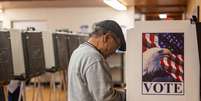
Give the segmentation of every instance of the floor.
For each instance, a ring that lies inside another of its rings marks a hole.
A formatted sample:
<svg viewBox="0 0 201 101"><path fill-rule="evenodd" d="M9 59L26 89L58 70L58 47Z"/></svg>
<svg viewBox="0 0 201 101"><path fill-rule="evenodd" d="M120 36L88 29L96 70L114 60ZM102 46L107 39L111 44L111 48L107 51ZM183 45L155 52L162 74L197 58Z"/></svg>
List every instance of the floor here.
<svg viewBox="0 0 201 101"><path fill-rule="evenodd" d="M41 87L41 89L37 88L33 88L33 86L28 86L30 87L26 87L26 101L68 101L66 100L67 96L66 97L67 93L67 92L63 90L59 89L61 88L56 88L54 92L53 87L51 90L50 87Z"/></svg>

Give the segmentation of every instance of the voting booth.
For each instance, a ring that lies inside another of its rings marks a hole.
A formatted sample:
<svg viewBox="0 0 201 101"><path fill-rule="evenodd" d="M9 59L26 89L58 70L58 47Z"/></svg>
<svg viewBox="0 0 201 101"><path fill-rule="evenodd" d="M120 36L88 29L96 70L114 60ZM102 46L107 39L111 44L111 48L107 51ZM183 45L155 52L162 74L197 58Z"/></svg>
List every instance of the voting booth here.
<svg viewBox="0 0 201 101"><path fill-rule="evenodd" d="M0 76L0 81L15 79L25 79L34 77L42 74L48 69L55 67L58 69L66 69L68 66L69 61L72 53L80 44L88 40L88 35L82 34L75 34L63 32L59 32L51 33L47 32L29 31L24 31L11 29L11 30L4 31L0 31Z"/></svg>
<svg viewBox="0 0 201 101"><path fill-rule="evenodd" d="M44 52L43 45L42 32L33 32L29 31L31 32L24 32L22 33L23 47L24 52L25 64L26 68L25 66L26 75L29 77L31 77L39 75L45 72L45 63Z"/></svg>
<svg viewBox="0 0 201 101"><path fill-rule="evenodd" d="M30 32L32 31L27 32L23 32L19 30L8 30L6 31L1 31L0 34L0 59L0 76L1 74L0 79L1 81L5 80L18 79L24 79L33 77L39 75L44 72L45 72L45 64L42 39L42 32Z"/></svg>
<svg viewBox="0 0 201 101"><path fill-rule="evenodd" d="M67 67L69 59L68 61L68 59L69 55L68 57L68 51L67 38L65 34L53 33L55 34L45 32L43 35L43 40L44 38L43 42L45 49L44 47L45 57L46 65L46 69L49 69L54 68L58 70L59 69L63 69Z"/></svg>
<svg viewBox="0 0 201 101"><path fill-rule="evenodd" d="M0 81L4 81L12 79L13 73L14 72L13 69L13 63L12 56L11 47L10 36L10 32L8 31L0 31Z"/></svg>
<svg viewBox="0 0 201 101"><path fill-rule="evenodd" d="M68 66L68 62L69 64L70 57L72 53L79 45L81 43L85 42L87 40L87 36L86 35L74 34L69 33L65 32L56 32L52 33L44 32L43 37L43 43L45 48L44 49L45 54L46 68L48 69L52 69L50 68L54 67L58 69L66 69Z"/></svg>
<svg viewBox="0 0 201 101"><path fill-rule="evenodd" d="M12 50L13 68L14 72L13 73L13 77L16 79L24 79L29 78L40 75L41 74L45 72L45 62L43 45L42 32L31 31L23 32L19 30L9 30L10 34L11 44Z"/></svg>
<svg viewBox="0 0 201 101"><path fill-rule="evenodd" d="M76 48L82 43L86 42L89 36L85 34L71 34L67 35L68 40L69 52L70 57L71 55Z"/></svg>
<svg viewBox="0 0 201 101"><path fill-rule="evenodd" d="M161 101L161 99L164 101L199 101L200 95L200 78L200 69L198 49L196 30L195 24L191 24L190 21L146 21L142 22L140 21L135 23L135 28L128 31L127 38L126 66L126 72L127 94L127 101Z"/></svg>
<svg viewBox="0 0 201 101"><path fill-rule="evenodd" d="M55 55L55 60L56 66L63 68L64 68L68 67L69 57L68 51L69 49L68 50L67 38L65 34L53 34L54 51Z"/></svg>

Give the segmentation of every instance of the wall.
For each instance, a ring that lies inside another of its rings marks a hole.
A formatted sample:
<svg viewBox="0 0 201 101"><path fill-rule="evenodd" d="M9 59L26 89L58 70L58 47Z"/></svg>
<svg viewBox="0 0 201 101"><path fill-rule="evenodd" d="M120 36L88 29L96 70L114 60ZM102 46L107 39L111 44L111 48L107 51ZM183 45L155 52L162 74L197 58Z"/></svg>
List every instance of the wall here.
<svg viewBox="0 0 201 101"><path fill-rule="evenodd" d="M201 8L201 0L189 0L188 2L186 14L187 19L189 19L193 16L191 15L196 15L197 13L197 6L200 6ZM201 20L201 9L199 13L200 13L200 22Z"/></svg>
<svg viewBox="0 0 201 101"><path fill-rule="evenodd" d="M80 27L80 25L89 25L90 29L92 25L95 22L106 19L111 19L115 20L122 25L124 25L128 28L129 28L133 27L134 23L134 8L129 8L129 10L127 11L122 11L120 12L113 9L109 7L83 7L81 8L35 8L29 9L7 9L1 14L0 15L0 20L4 21L3 22L3 27L6 28L11 28L11 21L26 20L33 20L46 21L48 30L53 31L55 31L55 29L62 28L68 28L73 31L79 31Z"/></svg>
<svg viewBox="0 0 201 101"><path fill-rule="evenodd" d="M199 14L200 18L199 20L201 23L201 0L199 0L199 5L200 9L199 13L200 15Z"/></svg>

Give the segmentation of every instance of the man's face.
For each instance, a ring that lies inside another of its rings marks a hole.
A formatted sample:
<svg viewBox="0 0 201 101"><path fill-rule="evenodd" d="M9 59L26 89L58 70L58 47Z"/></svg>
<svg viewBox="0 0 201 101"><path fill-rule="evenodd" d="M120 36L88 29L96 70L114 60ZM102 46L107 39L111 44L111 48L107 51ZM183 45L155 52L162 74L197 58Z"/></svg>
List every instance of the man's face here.
<svg viewBox="0 0 201 101"><path fill-rule="evenodd" d="M117 36L113 34L115 33L109 32L106 34L106 40L105 38L106 41L104 43L105 52L104 53L106 57L108 57L113 54L114 54L117 49L118 49L120 45L120 40L116 37Z"/></svg>

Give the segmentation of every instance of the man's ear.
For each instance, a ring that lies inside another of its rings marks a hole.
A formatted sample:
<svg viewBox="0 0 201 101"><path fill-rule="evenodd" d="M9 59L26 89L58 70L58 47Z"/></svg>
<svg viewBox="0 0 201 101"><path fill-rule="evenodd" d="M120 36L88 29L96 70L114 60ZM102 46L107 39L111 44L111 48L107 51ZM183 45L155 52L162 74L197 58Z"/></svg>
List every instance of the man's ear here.
<svg viewBox="0 0 201 101"><path fill-rule="evenodd" d="M103 41L106 42L108 41L110 37L110 33L107 32L103 37Z"/></svg>

